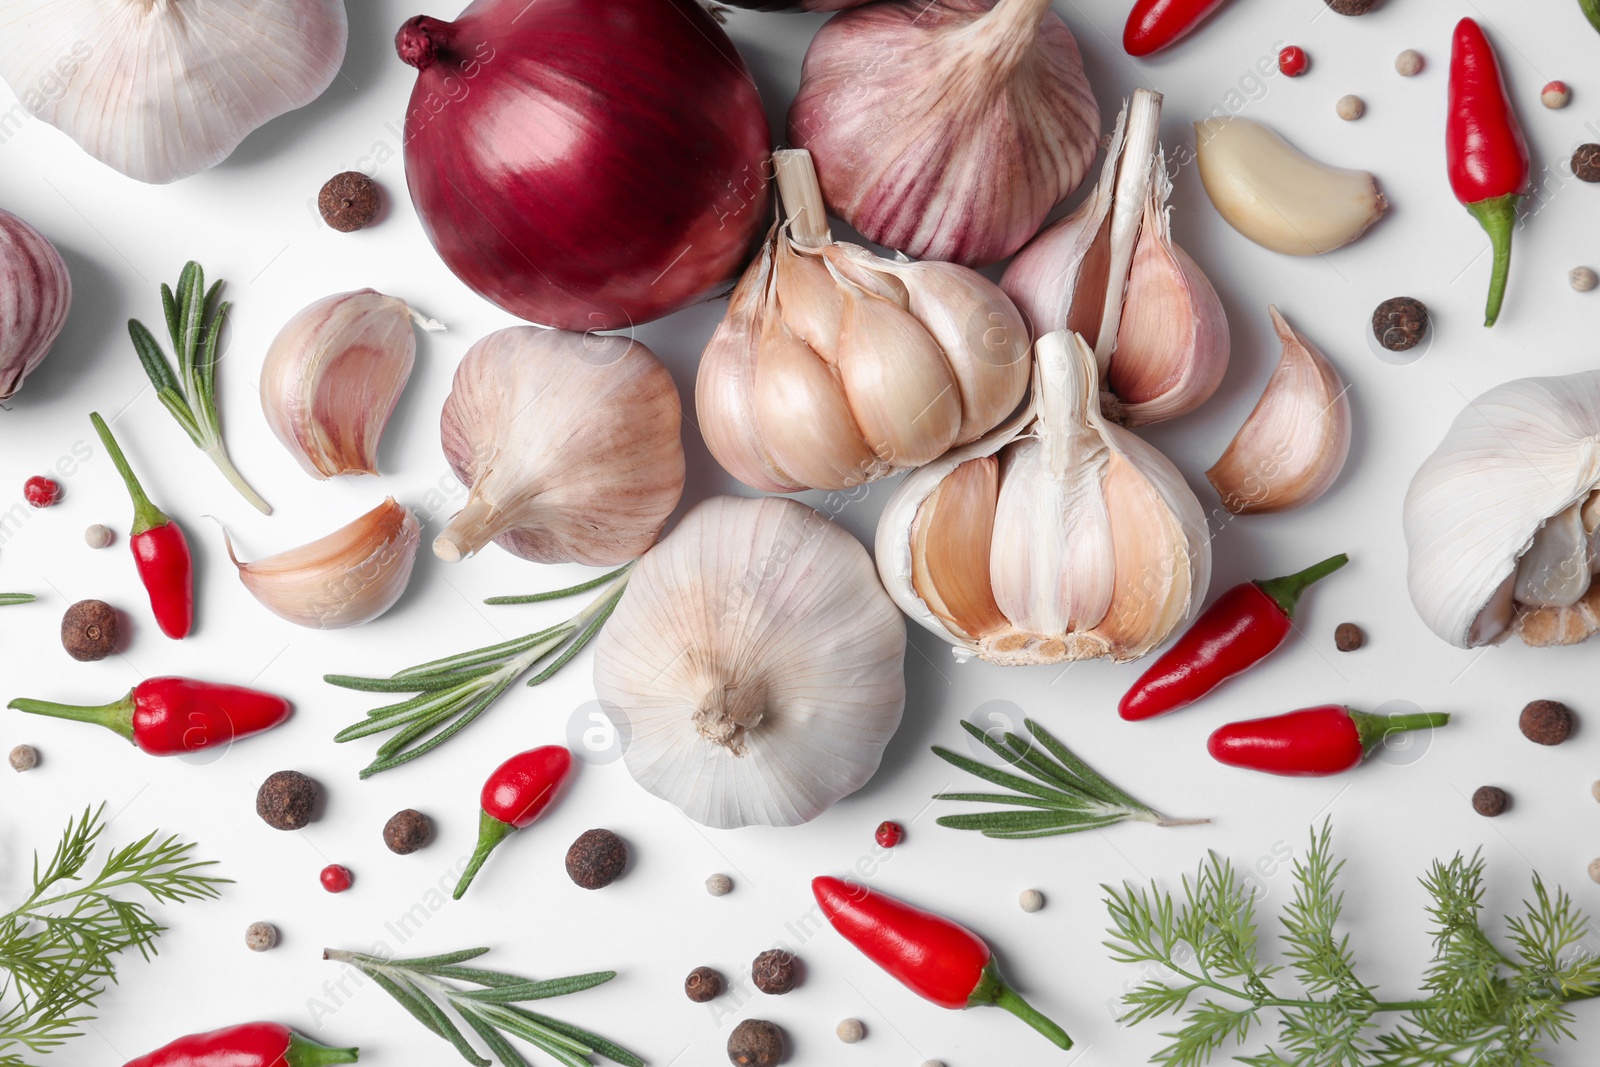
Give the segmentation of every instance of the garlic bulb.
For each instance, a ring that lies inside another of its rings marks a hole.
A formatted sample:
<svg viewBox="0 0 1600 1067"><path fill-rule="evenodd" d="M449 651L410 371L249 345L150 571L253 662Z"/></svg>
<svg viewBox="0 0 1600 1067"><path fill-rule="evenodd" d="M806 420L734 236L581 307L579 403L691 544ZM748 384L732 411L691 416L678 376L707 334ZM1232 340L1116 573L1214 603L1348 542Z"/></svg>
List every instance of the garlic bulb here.
<svg viewBox="0 0 1600 1067"><path fill-rule="evenodd" d="M1098 186L1079 208L1041 233L1012 261L1000 284L1040 335L1064 329L1079 333L1095 348L1110 395L1104 398L1106 413L1127 426L1145 425L1189 413L1210 398L1220 385L1228 363L1231 337L1222 304L1202 269L1171 240L1167 202L1171 187L1158 143L1161 95L1139 89L1116 123Z"/></svg>
<svg viewBox="0 0 1600 1067"><path fill-rule="evenodd" d="M1353 242L1384 214L1388 205L1370 172L1334 167L1307 156L1262 123L1235 116L1195 124L1197 160L1202 182L1216 210L1233 228L1262 247L1290 255L1319 255Z"/></svg>
<svg viewBox="0 0 1600 1067"><path fill-rule="evenodd" d="M707 446L729 472L755 488L778 492L851 487L932 460L954 445L977 439L1013 411L1027 390L1028 334L1019 312L996 286L971 269L948 263L883 260L861 246L832 241L808 152L779 150L773 157L787 221L770 232L768 242L735 289L727 315L706 347L696 384L698 416Z"/></svg>
<svg viewBox="0 0 1600 1067"><path fill-rule="evenodd" d="M908 475L888 502L877 529L877 565L887 591L909 616L956 647L959 659L973 653L1000 665L1026 665L1105 657L1119 662L1139 658L1164 641L1203 600L1211 570L1209 538L1201 505L1171 462L1137 436L1107 421L1100 413L1098 372L1094 354L1080 335L1058 332L1041 337L1034 348L1038 374L1031 409L1007 426Z"/></svg>
<svg viewBox="0 0 1600 1067"><path fill-rule="evenodd" d="M1518 379L1492 389L1468 404L1412 480L1403 506L1410 596L1423 621L1444 640L1466 649L1496 642L1515 632L1531 646L1577 643L1600 630L1600 588L1591 578L1600 568L1600 420L1600 370L1562 376Z"/></svg>
<svg viewBox="0 0 1600 1067"><path fill-rule="evenodd" d="M342 64L349 30L342 0L8 0L0 8L0 72L29 112L66 133L88 153L122 173L145 183L164 184L203 171L224 160L251 131L271 119L312 102L328 87Z"/></svg>
<svg viewBox="0 0 1600 1067"><path fill-rule="evenodd" d="M876 580L867 554L856 540L822 515L788 499L716 497L694 507L668 537L643 557L595 647L595 688L601 703L628 741L623 758L638 784L707 826L794 825L808 821L870 780L903 715L905 625Z"/></svg>
<svg viewBox="0 0 1600 1067"><path fill-rule="evenodd" d="M820 29L805 55L799 91L788 112L789 142L814 154L828 208L873 241L916 257L979 266L1010 256L1036 232L1052 208L1080 185L1098 151L1099 114L1073 34L1044 0L881 0L834 16Z"/></svg>
<svg viewBox="0 0 1600 1067"><path fill-rule="evenodd" d="M416 347L412 321L426 331L442 330L444 326L413 311L402 300L365 289L322 298L295 315L281 330L269 348L262 369L260 392L264 413L273 432L309 474L320 479L346 474L375 474L378 443L414 367Z"/></svg>
<svg viewBox="0 0 1600 1067"><path fill-rule="evenodd" d="M1216 464L1205 475L1220 494L1224 508L1235 514L1264 513L1286 510L1314 501L1330 488L1343 468L1350 447L1352 418L1345 385L1329 360L1311 342L1292 328L1274 306L1268 309L1282 346L1282 356L1257 403Z"/></svg>
<svg viewBox="0 0 1600 1067"><path fill-rule="evenodd" d="M55 247L36 229L15 215L0 209L0 402L14 396L27 376L44 360L65 324L72 297L72 283L65 264Z"/></svg>
<svg viewBox="0 0 1600 1067"><path fill-rule="evenodd" d="M440 420L444 450L456 475L470 487L469 499L434 542L434 554L451 563L473 554L492 540L516 556L545 563L575 562L593 566L615 565L634 559L651 546L680 499L685 479L679 394L669 372L646 346L623 337L553 331L529 326L500 330L475 343L460 363Z"/></svg>
<svg viewBox="0 0 1600 1067"><path fill-rule="evenodd" d="M407 588L420 542L420 528L414 513L391 499L331 534L296 549L249 563L240 563L226 534L228 552L246 589L267 609L293 624L316 629L336 629L362 624L379 616L393 606Z"/></svg>

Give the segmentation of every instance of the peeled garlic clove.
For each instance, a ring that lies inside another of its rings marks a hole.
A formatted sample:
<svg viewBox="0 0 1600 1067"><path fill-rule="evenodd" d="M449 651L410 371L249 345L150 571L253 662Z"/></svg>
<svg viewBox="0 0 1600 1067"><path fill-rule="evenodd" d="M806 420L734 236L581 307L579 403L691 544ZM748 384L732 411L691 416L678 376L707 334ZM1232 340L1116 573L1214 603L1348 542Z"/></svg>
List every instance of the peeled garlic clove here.
<svg viewBox="0 0 1600 1067"><path fill-rule="evenodd" d="M540 562L613 566L636 558L652 544L681 497L685 476L679 395L669 372L646 346L623 337L577 333L526 326L497 331L472 345L459 366L441 417L442 443L453 470L470 489L467 503L434 542L434 554L451 563L473 554L492 540L515 555Z"/></svg>
<svg viewBox="0 0 1600 1067"><path fill-rule="evenodd" d="M348 32L344 0L208 0L201 4L156 0L9 0L0 10L0 73L35 116L65 132L91 155L124 174L147 183L164 184L202 171L224 160L249 133L272 118L312 102L330 85L344 58Z"/></svg>
<svg viewBox="0 0 1600 1067"><path fill-rule="evenodd" d="M1051 209L1079 186L1098 148L1099 115L1074 36L1045 0L882 0L832 17L817 34L806 54L799 91L788 113L789 142L814 152L829 208L874 242L914 256L975 266L995 262L1018 250L1038 229Z"/></svg>
<svg viewBox="0 0 1600 1067"><path fill-rule="evenodd" d="M1348 456L1351 434L1351 416L1346 387L1328 359L1310 342L1291 327L1274 306L1268 309L1284 351L1258 402L1217 463L1205 473L1227 510L1235 514L1269 513L1301 506L1319 498L1335 482Z"/></svg>
<svg viewBox="0 0 1600 1067"><path fill-rule="evenodd" d="M1588 591L1570 606L1523 607L1516 615L1514 630L1525 644L1531 647L1551 647L1581 643L1600 629L1600 585L1591 585Z"/></svg>
<svg viewBox="0 0 1600 1067"><path fill-rule="evenodd" d="M1306 155L1262 123L1236 116L1195 123L1198 170L1208 195L1221 216L1240 233L1265 248L1291 255L1316 255L1335 250L1355 240L1383 215L1388 206L1371 173L1329 166Z"/></svg>
<svg viewBox="0 0 1600 1067"><path fill-rule="evenodd" d="M688 818L708 826L794 825L808 821L870 780L904 712L904 623L877 583L866 551L836 524L792 500L717 497L695 506L666 538L641 559L616 610L596 640L594 682L599 701L629 742L623 754L628 771L643 788L679 807Z"/></svg>
<svg viewBox="0 0 1600 1067"><path fill-rule="evenodd" d="M36 229L15 215L0 209L0 402L9 399L19 390L25 378L44 360L65 324L72 297L72 283L64 262L54 246Z"/></svg>
<svg viewBox="0 0 1600 1067"><path fill-rule="evenodd" d="M1535 607L1570 607L1583 597L1590 585L1589 535L1584 531L1580 504L1575 504L1544 523L1535 535L1529 547L1518 562L1512 596L1517 603Z"/></svg>
<svg viewBox="0 0 1600 1067"><path fill-rule="evenodd" d="M413 513L390 498L373 510L331 534L296 549L249 563L240 563L228 538L228 551L246 588L267 610L296 625L318 629L335 629L358 625L378 617L395 604L407 587L420 541L420 527Z"/></svg>
<svg viewBox="0 0 1600 1067"><path fill-rule="evenodd" d="M1009 624L995 601L989 563L998 494L998 461L990 455L965 461L954 468L918 507L911 531L911 586L924 603L948 628L968 639L978 639Z"/></svg>
<svg viewBox="0 0 1600 1067"><path fill-rule="evenodd" d="M382 434L414 367L416 347L412 321L429 331L444 327L419 315L399 299L367 289L325 297L299 312L283 327L268 350L263 365L260 390L264 413L273 432L310 475L320 479L346 474L376 474L377 447Z"/></svg>

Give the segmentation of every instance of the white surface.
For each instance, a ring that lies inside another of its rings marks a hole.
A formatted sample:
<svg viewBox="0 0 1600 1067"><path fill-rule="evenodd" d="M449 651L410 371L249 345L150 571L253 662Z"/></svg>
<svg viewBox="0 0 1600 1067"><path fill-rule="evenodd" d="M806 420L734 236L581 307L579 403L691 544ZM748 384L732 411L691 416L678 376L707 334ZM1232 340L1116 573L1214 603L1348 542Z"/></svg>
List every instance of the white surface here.
<svg viewBox="0 0 1600 1067"><path fill-rule="evenodd" d="M171 187L143 187L99 165L36 121L0 143L0 204L39 226L63 251L78 292L57 351L0 419L0 515L29 476L77 453L63 504L4 534L0 588L44 593L41 604L0 612L1 696L112 700L143 676L177 672L263 686L297 702L293 722L206 765L154 760L89 727L0 712L0 750L31 741L43 762L26 776L0 769L0 900L17 897L31 848L49 849L68 814L106 798L117 843L159 826L193 840L236 881L220 901L159 910L172 927L153 965L127 958L90 1034L46 1062L110 1067L184 1032L273 1017L334 1044L360 1043L365 1065L418 1067L455 1058L374 987L328 992L341 971L318 958L323 945L368 949L420 903L407 955L490 944L490 964L539 977L616 967L616 983L550 1006L663 1064L716 1065L736 1017L766 1016L789 1030L793 1065L1136 1064L1159 1045L1155 1026L1119 1029L1111 1000L1137 970L1106 961L1098 882L1150 876L1173 882L1212 847L1257 873L1271 914L1289 892L1285 858L1303 850L1309 823L1331 814L1348 869L1345 917L1368 978L1397 996L1413 994L1426 953L1417 876L1433 857L1482 848L1490 864L1488 911L1514 907L1535 868L1600 911L1583 868L1597 851L1595 648L1452 650L1424 629L1406 600L1399 506L1408 477L1467 398L1506 378L1592 368L1599 296L1569 291L1566 270L1599 261L1600 190L1572 181L1565 162L1576 143L1600 139L1600 81L1588 80L1600 42L1567 0L1391 3L1359 20L1327 14L1321 0L1236 0L1197 36L1150 64L1127 61L1117 44L1128 0L1063 3L1107 119L1137 84L1165 92L1168 152L1193 142L1187 121L1222 106L1274 124L1312 154L1377 171L1394 210L1358 244L1325 259L1292 260L1254 247L1222 224L1187 166L1177 176L1173 232L1217 284L1235 333L1234 359L1221 394L1197 414L1150 432L1214 508L1203 474L1249 409L1276 358L1265 309L1271 301L1334 359L1351 384L1358 431L1345 477L1320 503L1294 514L1216 522L1216 590L1348 550L1355 562L1306 598L1298 636L1276 659L1204 705L1151 725L1122 724L1112 709L1138 667L1011 670L953 663L945 646L913 630L907 719L875 781L807 827L789 830L703 831L636 788L621 764L584 767L574 790L543 822L502 847L462 904L436 893L472 846L481 779L509 753L564 738L568 720L591 697L587 656L540 690L515 689L469 732L419 764L358 783L375 743L330 743L372 700L323 685L322 672L380 673L536 628L563 607L482 608L483 596L556 587L580 571L534 567L493 549L458 566L423 558L404 601L376 624L326 635L297 629L260 610L231 575L211 514L228 523L247 559L303 543L394 495L422 511L429 540L462 494L439 451L435 421L457 359L473 339L512 321L457 283L427 246L405 195L398 129L413 78L389 45L412 0L355 0L345 72L323 99L256 132L224 166ZM421 337L418 370L382 445L382 478L312 483L267 431L254 388L263 349L287 317L315 298L367 285L405 298L452 330ZM1172 815L1213 815L1211 826L1172 831L1139 826L1037 842L996 842L934 826L928 798L957 779L927 748L962 743L957 721L993 702L1046 722L1113 779ZM967 921L995 945L1017 987L1077 1036L1079 1051L1061 1056L999 1010L949 1014L916 999L808 916L810 877L861 864L876 885ZM1489 20L1540 167L1538 211L1519 235L1506 312L1493 332L1480 327L1489 243L1446 186L1441 138L1451 26L1469 12ZM261 518L228 488L150 395L122 326L128 316L159 319L156 287L192 256L227 282L236 307L221 383L227 434L241 469L279 510ZM1229 720L1333 700L1373 709L1393 699L1460 714L1448 731L1340 779L1291 781L1224 769L1203 753L1208 731ZM91 407L110 415L153 497L187 526L200 566L198 632L180 645L158 634L125 551L130 507L86 420ZM733 13L728 24L780 120L818 17ZM758 951L785 941L806 959L810 979L790 996L689 1004L679 984L700 963L738 976ZM137 629L126 655L79 666L59 650L55 623L70 601L101 596L130 610ZM1372 307L1402 292L1425 300L1437 316L1432 350L1410 367L1379 362L1363 339ZM346 167L373 167L392 204L381 226L353 236L323 228L312 206L320 182ZM267 773L292 766L324 783L327 810L296 835L268 830L253 814L253 793ZM595 825L622 832L636 855L626 879L597 894L575 889L561 868L566 845ZM722 310L714 303L639 330L691 398L695 359ZM1516 711L1535 696L1568 700L1586 723L1565 747L1538 749L1517 734ZM437 820L438 840L411 858L389 855L379 837L386 817L411 805ZM847 501L807 496L868 541L887 484ZM731 488L689 424L690 501ZM1285 41L1302 44L1313 58L1306 77L1255 79ZM1491 781L1511 790L1515 807L1493 823L1474 815L1466 797ZM872 859L872 828L885 817L908 824L907 841L882 862ZM262 956L243 948L244 927L262 918L281 927L280 947ZM1369 630L1365 651L1336 654L1331 631L1348 618ZM316 872L336 860L357 873L350 893L324 894ZM1547 112L1538 89L1558 76L1574 86L1570 108ZM80 536L95 521L118 529L115 547L92 553ZM1408 46L1428 57L1422 76L1402 80L1391 63ZM1338 121L1333 102L1352 91L1369 104L1361 122ZM832 1032L849 1015L867 1022L868 1040L846 1048ZM702 881L716 870L735 876L734 894L713 899ZM1580 1040L1600 1039L1600 1010L1578 1008ZM1025 887L1044 889L1048 907L1029 916L1015 902ZM1573 1066L1592 1059L1567 1043L1554 1060Z"/></svg>

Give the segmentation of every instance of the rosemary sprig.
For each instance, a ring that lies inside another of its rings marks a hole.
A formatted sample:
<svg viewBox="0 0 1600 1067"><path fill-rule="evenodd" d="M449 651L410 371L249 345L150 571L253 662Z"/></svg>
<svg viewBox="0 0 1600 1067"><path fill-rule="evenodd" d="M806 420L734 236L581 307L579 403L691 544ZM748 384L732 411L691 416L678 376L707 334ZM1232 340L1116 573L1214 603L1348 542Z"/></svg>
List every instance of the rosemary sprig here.
<svg viewBox="0 0 1600 1067"><path fill-rule="evenodd" d="M34 602L38 598L34 595L22 593L8 593L6 594L0 594L0 606L5 606L25 604Z"/></svg>
<svg viewBox="0 0 1600 1067"><path fill-rule="evenodd" d="M83 877L105 827L104 804L70 820L49 862L42 869L35 853L31 891L21 903L0 917L0 969L8 975L0 992L0 1067L24 1067L23 1054L45 1054L80 1034L107 982L117 981L115 955L136 948L146 960L156 953L156 939L166 928L154 920L142 902L126 897L124 890L142 890L154 901L172 903L216 897L225 880L202 873L214 863L193 859L192 846L170 837L158 841L154 833L107 855L96 875Z"/></svg>
<svg viewBox="0 0 1600 1067"><path fill-rule="evenodd" d="M602 985L616 977L614 970L539 981L500 972L465 965L490 951L483 947L428 957L392 960L349 951L325 950L323 959L347 963L359 969L434 1034L451 1043L465 1060L480 1067L491 1067L491 1061L478 1053L444 1009L448 1007L482 1040L501 1067L529 1067L525 1058L507 1039L507 1035L529 1042L568 1067L589 1067L593 1055L630 1067L643 1067L644 1060L593 1033L518 1006L525 1002L561 996ZM454 982L479 987L469 990Z"/></svg>
<svg viewBox="0 0 1600 1067"><path fill-rule="evenodd" d="M514 604L551 601L606 586L603 593L582 611L562 623L516 639L421 664L384 679L332 674L324 676L327 684L374 693L414 693L410 699L370 710L365 719L340 731L334 738L338 743L396 730L379 748L373 761L359 773L364 778L397 767L429 752L472 723L523 674L550 657L555 657L526 683L531 687L546 681L575 656L601 629L623 595L634 564L630 563L620 569L569 588L526 596L490 598L488 604Z"/></svg>
<svg viewBox="0 0 1600 1067"><path fill-rule="evenodd" d="M1102 777L1043 727L1031 720L1024 720L1032 742L1008 731L1003 734L1003 744L967 720L961 727L995 753L1013 770L1027 774L1028 778L978 762L938 746L933 753L958 768L1015 793L945 793L934 796L938 800L1001 804L1024 810L983 812L939 817L937 824L950 828L981 831L986 837L1015 840L1052 836L1102 828L1125 820L1142 821L1165 827L1206 823L1208 819L1170 819L1129 795Z"/></svg>
<svg viewBox="0 0 1600 1067"><path fill-rule="evenodd" d="M224 446L216 397L217 346L230 304L216 301L224 282L218 280L207 291L202 268L192 260L184 266L175 290L163 283L161 289L164 316L177 362L176 372L150 331L139 320L129 320L128 327L136 352L160 400L194 442L212 461L229 481L258 511L271 515L272 509L236 470Z"/></svg>

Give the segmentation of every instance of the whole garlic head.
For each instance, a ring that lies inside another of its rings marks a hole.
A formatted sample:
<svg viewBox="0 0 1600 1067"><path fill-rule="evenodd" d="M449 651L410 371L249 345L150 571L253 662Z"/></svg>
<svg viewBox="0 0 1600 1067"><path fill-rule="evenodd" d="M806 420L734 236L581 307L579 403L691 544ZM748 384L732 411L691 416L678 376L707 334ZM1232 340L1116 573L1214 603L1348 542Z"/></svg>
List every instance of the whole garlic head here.
<svg viewBox="0 0 1600 1067"><path fill-rule="evenodd" d="M469 499L434 542L435 555L452 562L473 554L492 540L519 557L545 563L572 562L609 567L635 559L652 545L680 498L685 479L679 394L669 372L646 346L623 337L573 333L528 326L504 329L477 341L462 359L441 416L442 445L454 472L470 489Z"/></svg>
<svg viewBox="0 0 1600 1067"><path fill-rule="evenodd" d="M638 784L707 826L794 825L808 821L870 780L902 716L905 701L903 621L875 578L867 553L853 537L810 508L786 499L717 497L695 506L666 538L642 558L595 647L595 688L601 703L628 741L623 758Z"/></svg>
<svg viewBox="0 0 1600 1067"><path fill-rule="evenodd" d="M0 402L14 396L27 376L46 358L65 324L72 298L71 280L65 264L55 247L36 229L15 215L0 209Z"/></svg>
<svg viewBox="0 0 1600 1067"><path fill-rule="evenodd" d="M877 565L887 591L910 617L956 647L958 658L972 653L1000 665L1025 665L1097 658L1125 661L1140 657L1164 642L1204 599L1211 571L1210 544L1202 506L1171 462L1137 436L1107 421L1100 413L1098 372L1094 354L1081 336L1057 332L1041 337L1035 347L1037 377L1031 409L1015 422L908 475L888 502L877 529Z"/></svg>
<svg viewBox="0 0 1600 1067"><path fill-rule="evenodd" d="M208 169L225 159L250 132L270 119L314 101L330 85L344 58L349 29L343 0L8 0L0 9L0 73L31 113L69 135L91 155L124 174L146 183L165 184Z"/></svg>
<svg viewBox="0 0 1600 1067"><path fill-rule="evenodd" d="M1425 623L1443 639L1463 649L1496 643L1514 631L1529 645L1573 644L1600 630L1600 587L1591 580L1600 563L1600 370L1562 376L1518 379L1491 389L1468 404L1412 480L1404 503L1404 528L1408 550L1408 586L1413 603Z"/></svg>

